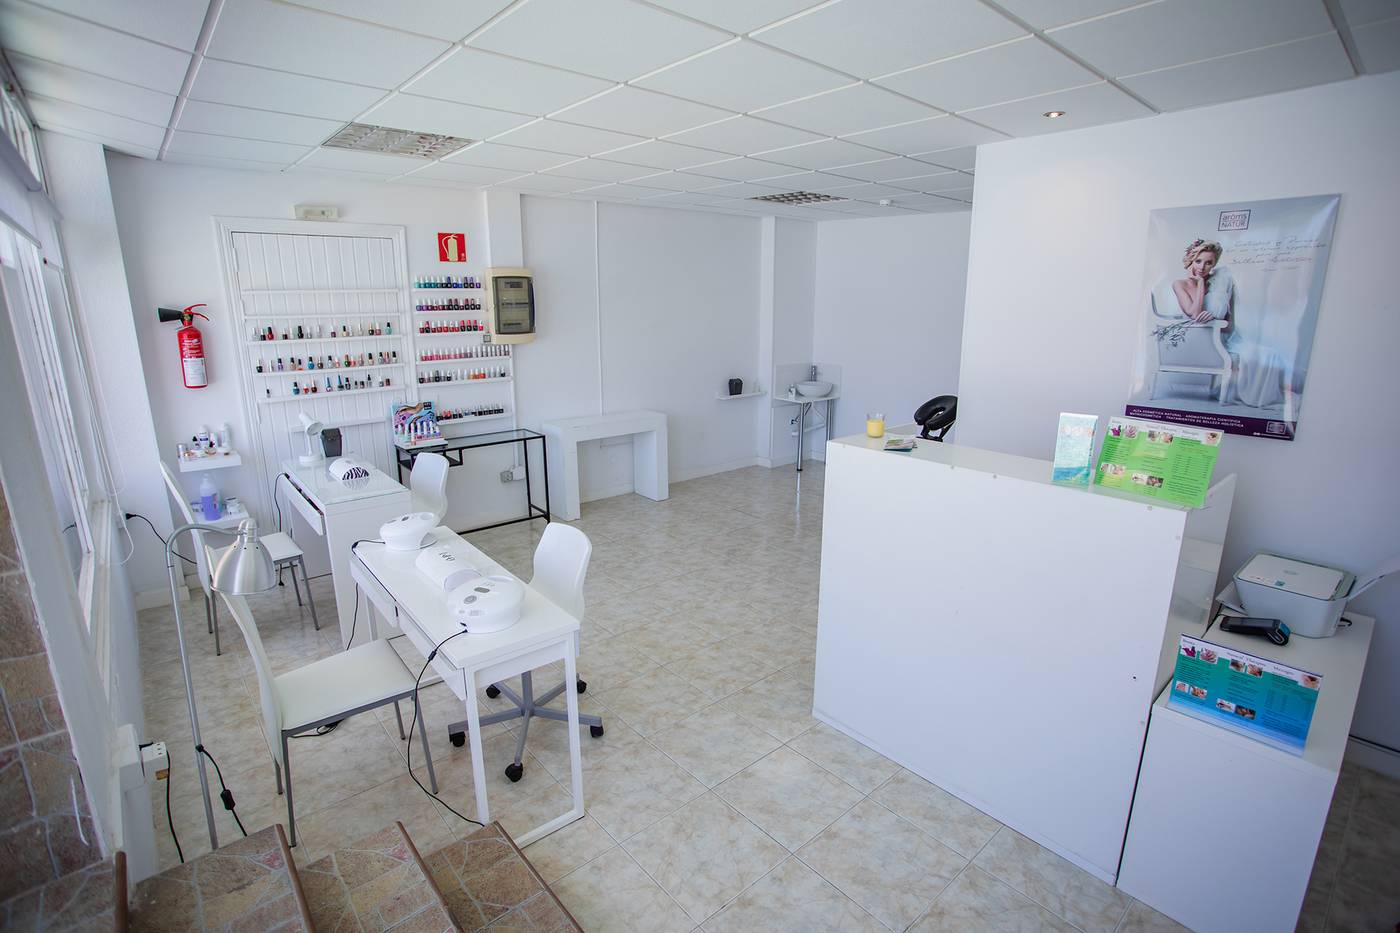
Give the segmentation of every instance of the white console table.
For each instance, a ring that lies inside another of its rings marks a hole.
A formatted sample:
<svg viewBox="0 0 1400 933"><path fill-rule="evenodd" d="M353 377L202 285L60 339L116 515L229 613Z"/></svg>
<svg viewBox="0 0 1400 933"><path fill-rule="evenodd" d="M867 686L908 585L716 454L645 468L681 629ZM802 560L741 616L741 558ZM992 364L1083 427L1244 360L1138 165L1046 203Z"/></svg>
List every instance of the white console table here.
<svg viewBox="0 0 1400 933"><path fill-rule="evenodd" d="M555 493L555 510L558 517L569 521L578 519L581 513L578 461L579 442L632 435L633 439L634 489L639 494L657 501L668 499L668 448L666 414L657 411L635 410L556 420L542 423L541 430L547 438L549 462L549 482Z"/></svg>
<svg viewBox="0 0 1400 933"><path fill-rule="evenodd" d="M1343 625L1332 638L1312 639L1295 636L1282 648L1262 639L1224 632L1213 626L1203 637L1208 641L1322 675L1322 684L1303 755L1295 755L1167 707L1167 687L1154 703L1118 883L1121 889L1195 931L1291 931L1296 925L1339 774L1374 625L1371 618L1347 612L1351 625Z"/></svg>
<svg viewBox="0 0 1400 933"><path fill-rule="evenodd" d="M1203 509L1192 510L1110 491L1053 485L1052 463L922 439L911 454L885 452L882 440L861 435L836 439L827 445L814 715L1112 884L1117 874L1150 707L1171 670L1180 633L1202 634L1209 615L1235 485L1233 475L1216 482ZM1204 789L1186 767L1181 779Z"/></svg>

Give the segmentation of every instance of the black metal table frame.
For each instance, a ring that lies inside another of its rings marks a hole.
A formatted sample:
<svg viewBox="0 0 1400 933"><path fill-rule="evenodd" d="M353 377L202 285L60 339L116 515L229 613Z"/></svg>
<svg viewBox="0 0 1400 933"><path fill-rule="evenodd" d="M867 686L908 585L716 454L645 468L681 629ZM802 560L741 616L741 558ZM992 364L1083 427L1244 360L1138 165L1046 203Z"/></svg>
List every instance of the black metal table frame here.
<svg viewBox="0 0 1400 933"><path fill-rule="evenodd" d="M446 446L427 447L415 450L396 449L397 480L403 484L403 469L407 466L410 470L419 453L430 452L442 454L451 466L462 466L464 451L508 444L520 444L525 472L527 511L525 516L463 530L456 532L463 535L541 518L547 523L551 521L547 447L545 435L528 429L513 429L524 433L514 437L497 439L480 443L472 443L476 438L469 436L448 439ZM544 474L544 492L545 504L542 510L533 500L528 451L528 442L538 440L540 444Z"/></svg>

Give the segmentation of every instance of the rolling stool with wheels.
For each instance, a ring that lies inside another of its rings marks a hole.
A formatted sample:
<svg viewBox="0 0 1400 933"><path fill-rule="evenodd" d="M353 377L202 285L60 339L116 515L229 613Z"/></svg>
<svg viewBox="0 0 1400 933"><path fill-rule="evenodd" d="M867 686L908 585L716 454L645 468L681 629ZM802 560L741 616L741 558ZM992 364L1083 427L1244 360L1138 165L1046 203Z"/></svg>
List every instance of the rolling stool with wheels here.
<svg viewBox="0 0 1400 933"><path fill-rule="evenodd" d="M547 598L582 622L584 611L583 585L591 555L591 543L583 532L571 526L551 522L545 529L534 556L534 574L529 585ZM488 685L485 693L494 699L504 693L515 708L480 716L479 727L522 718L514 761L505 770L506 777L514 783L523 777L523 756L530 720L536 718L567 722L567 711L546 707L567 688L563 682L540 696L534 694L531 671L521 675L521 690L519 694L501 682ZM466 720L449 724L449 739L456 748L466 744ZM597 738L605 735L601 717L579 713L579 723L589 725L591 737ZM588 684L580 677L574 686L579 694L585 693Z"/></svg>

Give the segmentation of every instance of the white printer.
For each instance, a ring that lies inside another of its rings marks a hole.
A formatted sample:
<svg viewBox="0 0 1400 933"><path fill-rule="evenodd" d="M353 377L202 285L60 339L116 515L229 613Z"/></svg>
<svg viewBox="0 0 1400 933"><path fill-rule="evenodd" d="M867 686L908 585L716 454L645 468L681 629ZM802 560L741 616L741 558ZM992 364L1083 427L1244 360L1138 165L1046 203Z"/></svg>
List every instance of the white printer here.
<svg viewBox="0 0 1400 933"><path fill-rule="evenodd" d="M1370 571L1359 583L1352 572L1261 551L1234 574L1235 588L1245 611L1251 616L1278 619L1287 625L1293 634L1316 638L1333 636L1346 604L1392 571L1400 567L1400 558L1395 558Z"/></svg>

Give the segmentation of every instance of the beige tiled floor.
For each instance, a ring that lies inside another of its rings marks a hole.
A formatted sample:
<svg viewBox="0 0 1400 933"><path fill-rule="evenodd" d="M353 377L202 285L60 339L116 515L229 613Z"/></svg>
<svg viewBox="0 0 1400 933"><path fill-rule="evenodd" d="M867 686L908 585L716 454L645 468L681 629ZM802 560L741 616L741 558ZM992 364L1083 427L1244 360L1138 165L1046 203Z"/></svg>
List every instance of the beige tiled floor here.
<svg viewBox="0 0 1400 933"><path fill-rule="evenodd" d="M997 930L1166 931L1176 925L973 808L816 720L811 711L821 524L821 464L812 464L796 497L793 471L752 468L673 485L666 503L625 496L586 505L580 523L595 545L579 669L589 684L580 708L606 717L604 738L582 737L588 817L527 848L528 856L587 930ZM329 736L296 740L291 753L297 791L301 865L398 818L425 854L472 829L426 796L410 779L392 708L350 720ZM1400 916L1400 783L1348 766L1338 786L1300 930L1387 930ZM225 655L215 658L198 604L185 612L206 744L218 758L248 831L286 818L259 725L256 681L239 635L225 627ZM208 848L197 782L181 736L189 734L169 609L144 612L141 631L149 734L172 742L172 810L187 856ZM492 813L517 833L567 808L568 758L564 727L546 722L531 726L523 781L510 785L501 772L513 754L515 736L505 724L488 729L485 747ZM253 600L254 610L275 667L289 670L340 648L333 621L317 634L287 589ZM468 752L448 744L445 726L463 711L442 685L422 691L442 800L469 815L473 806ZM474 534L472 541L525 578L541 524ZM160 797L154 797L162 859L176 861ZM333 617L328 579L312 581L325 620ZM233 821L219 809L221 839L236 838ZM427 783L421 750L414 741L412 766ZM416 668L422 659L400 638L396 645ZM536 676L541 685L560 679L553 670Z"/></svg>

